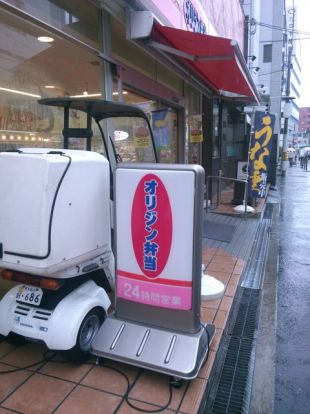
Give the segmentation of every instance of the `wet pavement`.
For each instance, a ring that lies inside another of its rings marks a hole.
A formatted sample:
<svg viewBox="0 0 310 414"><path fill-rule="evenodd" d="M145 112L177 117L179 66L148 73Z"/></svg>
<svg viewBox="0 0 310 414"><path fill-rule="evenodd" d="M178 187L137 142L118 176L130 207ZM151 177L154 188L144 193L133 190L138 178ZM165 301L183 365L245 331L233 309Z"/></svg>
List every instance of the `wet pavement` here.
<svg viewBox="0 0 310 414"><path fill-rule="evenodd" d="M279 177L278 182L278 187L281 198L279 224L279 264L278 287L276 344L276 362L275 403L274 410L275 414L301 414L310 412L310 332L309 328L310 312L310 171L302 170L298 165L289 169L285 178Z"/></svg>

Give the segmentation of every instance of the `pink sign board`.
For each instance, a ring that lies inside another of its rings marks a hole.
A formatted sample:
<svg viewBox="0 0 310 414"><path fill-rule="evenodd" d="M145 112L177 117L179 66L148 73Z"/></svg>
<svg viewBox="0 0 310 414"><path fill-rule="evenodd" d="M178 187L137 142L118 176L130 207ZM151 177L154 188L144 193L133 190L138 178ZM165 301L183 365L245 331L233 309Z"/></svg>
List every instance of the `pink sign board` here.
<svg viewBox="0 0 310 414"><path fill-rule="evenodd" d="M130 301L158 307L183 310L190 310L192 306L192 270L193 238L194 199L195 177L193 171L184 171L180 172L159 170L149 172L137 169L117 169L116 174L116 207L117 261L117 297ZM183 218L190 217L189 221Z"/></svg>

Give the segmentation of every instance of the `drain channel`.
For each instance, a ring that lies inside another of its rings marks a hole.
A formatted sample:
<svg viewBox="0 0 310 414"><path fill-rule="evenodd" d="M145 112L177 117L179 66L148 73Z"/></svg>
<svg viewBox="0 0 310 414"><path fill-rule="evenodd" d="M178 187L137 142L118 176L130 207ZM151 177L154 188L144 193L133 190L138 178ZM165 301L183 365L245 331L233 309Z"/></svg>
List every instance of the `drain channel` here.
<svg viewBox="0 0 310 414"><path fill-rule="evenodd" d="M267 203L265 207L265 212L263 218L259 224L256 234L255 239L254 245L252 250L252 254L246 266L244 273L244 277L242 281L241 286L246 288L261 289L264 272L264 270L270 238L271 221L269 217L272 215L273 208L272 204Z"/></svg>
<svg viewBox="0 0 310 414"><path fill-rule="evenodd" d="M205 406L200 409L199 413L210 414L245 414L249 412L254 373L256 346L256 332L258 328L262 286L270 238L270 231L273 213L273 205L266 203L264 215L258 226L250 256L243 274L243 279L237 290L229 322L224 331L221 344L214 363L214 374L210 379L210 386L206 394Z"/></svg>
<svg viewBox="0 0 310 414"><path fill-rule="evenodd" d="M258 321L258 308L260 296L260 290L249 289L245 288L243 291L235 323L233 327L232 331L230 335L236 337L243 339L253 340L255 331L257 329Z"/></svg>
<svg viewBox="0 0 310 414"><path fill-rule="evenodd" d="M235 322L229 339L228 346L219 382L212 409L213 414L239 414L247 413L249 407L254 364L255 348L255 334L258 324L260 294L259 290L244 288L242 294L241 301Z"/></svg>
<svg viewBox="0 0 310 414"><path fill-rule="evenodd" d="M252 351L252 341L246 340L242 340L239 338L232 337L230 341L218 389L214 403L212 413L216 414L237 413L245 413L244 406L244 401L246 400L248 387L247 385L248 381L249 363L251 359Z"/></svg>

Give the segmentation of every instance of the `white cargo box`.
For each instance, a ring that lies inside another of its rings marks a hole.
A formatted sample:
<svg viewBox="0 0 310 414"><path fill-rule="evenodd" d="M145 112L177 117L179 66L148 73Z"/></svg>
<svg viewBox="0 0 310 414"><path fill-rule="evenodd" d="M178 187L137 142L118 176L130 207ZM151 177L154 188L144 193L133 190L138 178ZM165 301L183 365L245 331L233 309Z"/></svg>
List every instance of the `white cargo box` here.
<svg viewBox="0 0 310 414"><path fill-rule="evenodd" d="M73 150L62 150L58 153L48 149L22 149L20 153L14 152L0 152L0 267L44 275L48 275L84 262L101 254L110 249L110 177L109 164L105 157L97 153Z"/></svg>

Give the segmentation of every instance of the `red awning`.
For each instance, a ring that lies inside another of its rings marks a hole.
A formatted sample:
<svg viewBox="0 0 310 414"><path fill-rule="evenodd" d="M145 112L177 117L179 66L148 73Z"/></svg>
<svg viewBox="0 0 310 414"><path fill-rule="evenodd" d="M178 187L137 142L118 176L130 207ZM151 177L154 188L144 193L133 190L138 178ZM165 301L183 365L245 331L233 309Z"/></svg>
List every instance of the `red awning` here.
<svg viewBox="0 0 310 414"><path fill-rule="evenodd" d="M226 38L208 35L167 27L154 22L151 37L151 46L161 51L178 56L181 62L202 78L210 88L220 95L244 100L248 102L259 102L259 96L242 54L238 46L237 42Z"/></svg>

